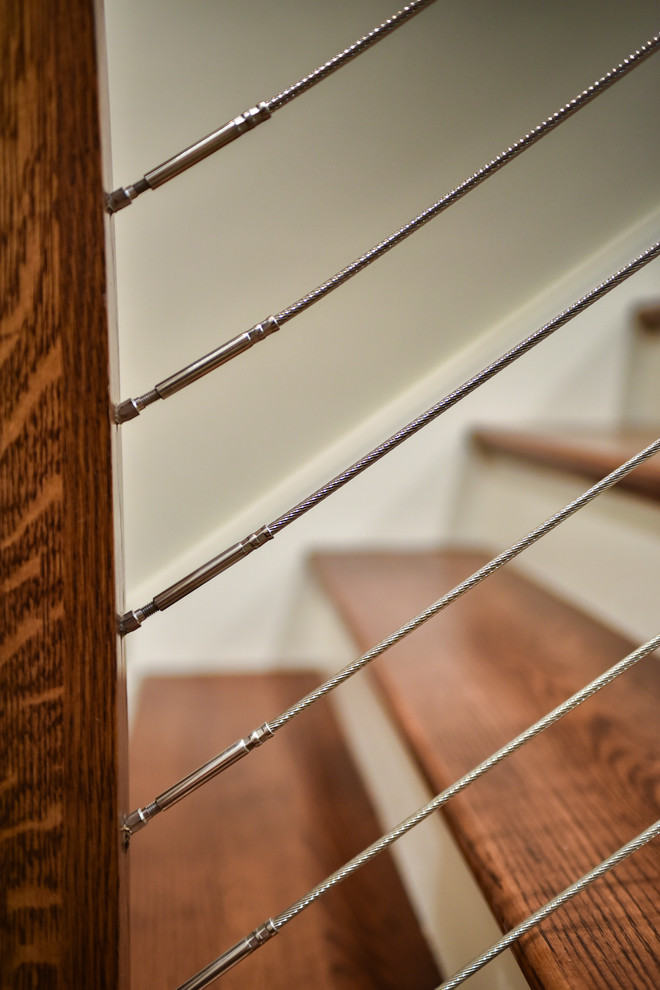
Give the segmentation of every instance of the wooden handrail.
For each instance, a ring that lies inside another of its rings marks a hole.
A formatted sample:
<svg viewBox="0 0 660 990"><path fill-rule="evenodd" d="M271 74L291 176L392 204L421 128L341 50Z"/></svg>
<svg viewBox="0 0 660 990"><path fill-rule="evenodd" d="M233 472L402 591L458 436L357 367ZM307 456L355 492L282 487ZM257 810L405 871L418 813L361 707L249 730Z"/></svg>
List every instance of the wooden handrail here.
<svg viewBox="0 0 660 990"><path fill-rule="evenodd" d="M0 666L2 764L0 838L3 895L0 910L0 986L117 988L128 986L122 927L125 915L119 821L124 808L119 762L125 748L125 709L116 621L117 552L113 511L113 433L109 413L109 331L101 133L93 0L6 0L0 11L0 61L3 83L3 154L0 166L0 208L4 229L0 347Z"/></svg>

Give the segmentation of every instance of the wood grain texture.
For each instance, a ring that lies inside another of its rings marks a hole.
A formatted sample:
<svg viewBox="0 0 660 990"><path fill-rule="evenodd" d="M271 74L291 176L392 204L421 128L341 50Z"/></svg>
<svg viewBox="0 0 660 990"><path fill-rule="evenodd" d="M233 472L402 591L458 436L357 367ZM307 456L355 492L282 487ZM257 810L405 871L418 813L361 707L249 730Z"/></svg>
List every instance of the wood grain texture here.
<svg viewBox="0 0 660 990"><path fill-rule="evenodd" d="M284 909L381 834L379 828L326 701L279 732L274 739L158 818L131 841L132 987L171 990L271 916ZM223 990L314 988L318 990L432 990L440 981L389 856L383 855L289 923L276 937L221 979ZM142 805L198 765L305 694L319 682L317 676L300 672L257 675L150 679L143 689L131 744L131 793L133 807Z"/></svg>
<svg viewBox="0 0 660 990"><path fill-rule="evenodd" d="M93 9L92 0L7 0L0 8L0 61L2 76L2 141L0 211L3 221L0 308L0 673L2 769L0 784L0 871L3 879L0 906L0 985L4 988L106 987L116 989L121 982L119 950L120 906L119 794L117 713L118 705L111 431L108 396L108 342L102 169Z"/></svg>
<svg viewBox="0 0 660 990"><path fill-rule="evenodd" d="M599 480L658 438L657 435L638 431L607 433L579 430L569 432L521 431L495 428L476 430L475 441L483 451L492 454L506 454L526 461L578 474L594 482ZM626 490L660 502L660 456L655 455L619 482L615 489Z"/></svg>
<svg viewBox="0 0 660 990"><path fill-rule="evenodd" d="M651 656L449 803L443 811L503 930L508 929L658 818L660 810L660 666ZM630 643L506 569L495 574L377 661L371 670L434 792L440 791L630 651ZM648 990L660 987L660 848L657 842L645 848L522 940L517 952L531 987ZM372 645L485 563L485 555L449 552L325 554L316 557L316 569L362 649Z"/></svg>

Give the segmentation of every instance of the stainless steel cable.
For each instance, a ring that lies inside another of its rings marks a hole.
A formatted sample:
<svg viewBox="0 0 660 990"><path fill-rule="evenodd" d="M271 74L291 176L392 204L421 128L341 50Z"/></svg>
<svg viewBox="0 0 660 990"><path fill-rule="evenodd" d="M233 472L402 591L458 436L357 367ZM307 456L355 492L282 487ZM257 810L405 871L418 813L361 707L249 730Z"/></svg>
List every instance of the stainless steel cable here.
<svg viewBox="0 0 660 990"><path fill-rule="evenodd" d="M135 399L129 398L118 404L115 411L117 423L126 422L138 416L141 411L160 399L167 398L211 372L265 338L358 273L449 207L610 87L652 54L660 47L660 35L656 35L598 80L469 177L431 206L314 289L274 316L270 316L157 384L153 389Z"/></svg>
<svg viewBox="0 0 660 990"><path fill-rule="evenodd" d="M624 76L660 47L660 35L656 35L611 70L485 165L479 169L431 206L309 293L276 315L275 320L282 325L345 282L438 215L562 123Z"/></svg>
<svg viewBox="0 0 660 990"><path fill-rule="evenodd" d="M270 532L275 534L354 478L483 384L583 311L660 254L660 241L656 243L578 300L554 318L469 379L399 431L319 489L268 525Z"/></svg>
<svg viewBox="0 0 660 990"><path fill-rule="evenodd" d="M519 555L603 492L615 484L637 466L660 451L660 438L651 445L582 494L514 544L484 565L450 591L378 644L348 665L269 724L273 732L344 682L450 605L469 590Z"/></svg>
<svg viewBox="0 0 660 990"><path fill-rule="evenodd" d="M505 368L651 261L660 255L660 241L649 248L554 318L469 379L396 433L285 513L221 553L154 597L152 601L137 609L129 611L120 618L121 632L126 633L136 630L145 619L169 607L236 563L248 554L270 540L281 530L353 479Z"/></svg>
<svg viewBox="0 0 660 990"><path fill-rule="evenodd" d="M585 492L509 548L495 557L431 605L372 648L337 672L317 688L295 703L279 716L265 723L247 736L234 743L221 753L158 796L151 804L130 813L125 820L126 838L145 827L153 817L170 807L244 757L248 752L272 738L278 730L349 679L390 648L401 641L476 585L513 559L635 468L660 450L660 438Z"/></svg>
<svg viewBox="0 0 660 990"><path fill-rule="evenodd" d="M362 53L433 3L435 0L414 0L357 41L329 60L314 71L267 101L266 104L271 113L279 109L303 93Z"/></svg>
<svg viewBox="0 0 660 990"><path fill-rule="evenodd" d="M312 72L267 101L261 102L146 174L135 184L119 188L107 195L106 204L108 212L114 213L128 206L144 191L155 188L207 157L270 117L273 113L305 92L390 34L420 12L431 5L436 0L414 0L392 16Z"/></svg>
<svg viewBox="0 0 660 990"><path fill-rule="evenodd" d="M439 809L450 800L541 733L578 707L637 663L660 647L660 634L658 634L547 714L431 800L336 871L289 907L228 950L190 981L181 986L178 990L200 990L208 985L278 932L286 924L330 890L352 875ZM584 878L577 883L584 885Z"/></svg>
<svg viewBox="0 0 660 990"><path fill-rule="evenodd" d="M560 907L582 892L595 881L613 869L629 856L660 835L660 819L579 879L553 898L495 943L471 963L442 984L437 990L453 990L502 952L508 948L519 938L541 922Z"/></svg>
<svg viewBox="0 0 660 990"><path fill-rule="evenodd" d="M449 799L462 791L524 745L591 697L639 661L660 647L660 633L615 665L493 754L424 806L362 852L282 913L272 920L276 930L280 928L326 892L359 869L394 842L412 829L445 804Z"/></svg>

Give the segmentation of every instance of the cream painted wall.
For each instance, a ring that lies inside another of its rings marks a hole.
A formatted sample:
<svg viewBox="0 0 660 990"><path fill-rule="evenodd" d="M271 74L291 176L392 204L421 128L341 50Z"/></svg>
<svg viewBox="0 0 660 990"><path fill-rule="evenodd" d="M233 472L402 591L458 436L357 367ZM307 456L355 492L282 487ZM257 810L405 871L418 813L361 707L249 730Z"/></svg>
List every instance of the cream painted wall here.
<svg viewBox="0 0 660 990"><path fill-rule="evenodd" d="M657 297L660 292L660 263L655 262L503 373L348 486L238 565L165 613L157 614L128 639L129 672L137 678L148 672L209 669L218 665L252 667L282 663L332 662L335 646L318 628L305 560L308 550L325 546L424 546L451 537L465 454L464 438L472 425L487 422L527 423L532 419L546 423L614 425L623 405L629 314L637 300ZM196 566L270 520L471 375L493 357L564 308L582 293L584 286L594 284L649 242L660 227L660 210L613 245L534 300L493 331L488 339L477 341L409 389L286 479L131 591L133 607L143 603Z"/></svg>
<svg viewBox="0 0 660 990"><path fill-rule="evenodd" d="M128 604L142 604L170 580L274 517L482 364L501 346L543 322L657 235L658 90L660 55L394 252L247 355L124 427ZM123 394L136 395L190 360L293 301L443 194L658 30L656 2L440 2L365 56L285 109L253 133L157 192L147 194L116 218ZM634 298L658 294L657 263L584 321L562 331L562 341L578 341L569 370L560 343L526 360L528 373L513 372L358 482L185 604L154 618L128 641L134 665L279 660L304 579L301 554L309 543L421 541L442 535L457 481L453 461L464 428L471 420L559 417L611 422L621 404L624 312ZM298 78L392 12L388 2L240 3L115 0L107 9L115 177L123 185L209 130Z"/></svg>

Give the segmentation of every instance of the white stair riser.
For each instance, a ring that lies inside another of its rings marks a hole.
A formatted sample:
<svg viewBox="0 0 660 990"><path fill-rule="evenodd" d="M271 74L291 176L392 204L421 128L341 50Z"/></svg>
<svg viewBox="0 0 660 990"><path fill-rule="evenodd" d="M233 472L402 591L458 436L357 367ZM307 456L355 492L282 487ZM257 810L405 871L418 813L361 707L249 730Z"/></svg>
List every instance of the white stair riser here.
<svg viewBox="0 0 660 990"><path fill-rule="evenodd" d="M631 336L627 383L623 413L624 422L630 427L649 428L654 429L660 426L660 390L657 385L660 380L660 331L647 329L639 325Z"/></svg>
<svg viewBox="0 0 660 990"><path fill-rule="evenodd" d="M635 640L642 641L657 633L658 618L657 577L660 572L660 511L655 503L618 489L605 493L520 556L516 565L549 588ZM458 505L455 531L457 541L500 550L511 544L590 486L590 481L560 471L526 463L511 456L475 453L468 467L463 498Z"/></svg>
<svg viewBox="0 0 660 990"><path fill-rule="evenodd" d="M501 933L491 912L441 814L436 814L393 845L393 856L424 934L442 969L447 974L453 973L498 939ZM333 704L384 833L434 797L422 776L377 692L372 685L367 671L363 671L333 693ZM306 648L328 674L354 659L359 651L335 610L311 574L287 637L297 652ZM510 950L496 959L483 971L474 975L465 985L472 990L524 990L528 986Z"/></svg>

